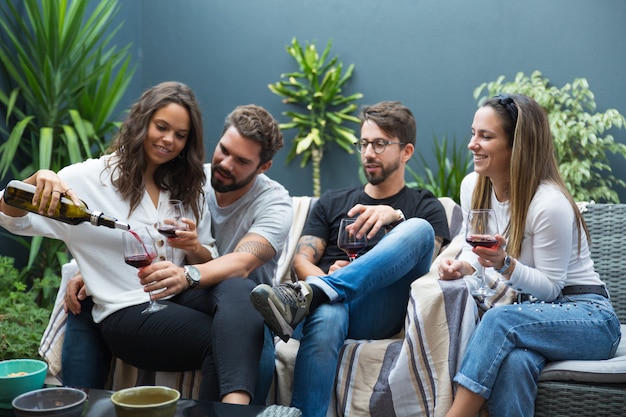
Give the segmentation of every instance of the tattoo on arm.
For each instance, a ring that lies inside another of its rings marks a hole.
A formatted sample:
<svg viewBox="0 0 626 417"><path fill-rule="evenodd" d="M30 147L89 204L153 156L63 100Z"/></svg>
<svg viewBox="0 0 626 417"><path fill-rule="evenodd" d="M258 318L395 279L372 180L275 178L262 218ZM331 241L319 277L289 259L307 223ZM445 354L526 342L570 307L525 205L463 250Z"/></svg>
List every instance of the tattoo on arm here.
<svg viewBox="0 0 626 417"><path fill-rule="evenodd" d="M321 258L324 252L326 245L324 240L317 237L307 235L300 238L296 247L296 254L306 257L311 263L316 264Z"/></svg>
<svg viewBox="0 0 626 417"><path fill-rule="evenodd" d="M249 253L255 256L259 259L264 262L268 262L275 254L274 248L268 243L256 241L249 240L239 243L233 252L244 252Z"/></svg>

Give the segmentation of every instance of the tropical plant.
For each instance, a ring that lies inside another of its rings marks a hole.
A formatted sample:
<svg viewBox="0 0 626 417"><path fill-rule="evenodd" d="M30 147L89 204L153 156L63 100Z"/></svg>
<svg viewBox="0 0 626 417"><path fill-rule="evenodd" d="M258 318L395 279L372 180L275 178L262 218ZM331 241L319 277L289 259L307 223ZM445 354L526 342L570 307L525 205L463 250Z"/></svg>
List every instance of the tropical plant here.
<svg viewBox="0 0 626 417"><path fill-rule="evenodd" d="M39 359L38 350L40 340L48 321L54 298L49 301L40 300L39 296L43 291L52 288L58 288L60 278L57 276L44 279L35 279L31 287L25 285L19 277L19 272L14 266L14 258L0 256L0 360L23 358Z"/></svg>
<svg viewBox="0 0 626 417"><path fill-rule="evenodd" d="M298 63L299 71L281 74L281 80L268 86L273 93L283 97L283 103L294 104L306 112L287 111L282 113L291 118L291 122L280 125L281 129L290 129L294 128L298 130L287 158L287 164L298 155L302 155L301 167L305 167L310 159L312 164L313 182L313 196L321 195L320 167L326 145L334 142L350 154L354 152L354 145L357 141L354 130L344 126L345 122L360 123L359 119L351 114L358 108L353 102L363 97L360 92L345 97L341 91L354 72L354 64L349 65L344 74L343 65L336 56L327 61L331 46L330 40L320 56L314 43L306 43L304 49L294 37L291 44L286 47L287 52Z"/></svg>
<svg viewBox="0 0 626 417"><path fill-rule="evenodd" d="M119 50L109 44L121 25L111 29L112 20L119 10L117 0L101 0L91 14L87 15L88 2L77 0L25 0L21 2L0 2L0 69L3 84L0 88L0 112L9 131L8 139L0 145L0 178L4 178L9 172L12 178L25 178L38 169L51 169L56 171L69 164L78 162L101 153L119 124L111 120L134 72L130 65L129 45ZM42 260L35 275L42 276L46 270L59 271L60 265L56 259L63 258L64 245L48 240L39 238L19 242L30 247L29 269L38 260Z"/></svg>
<svg viewBox="0 0 626 417"><path fill-rule="evenodd" d="M421 152L417 151L411 159L416 168L414 168L407 164L406 169L414 181L407 182L407 186L415 188L422 188L431 191L435 196L440 197L446 196L452 198L455 202L460 203L460 185L462 180L470 171L472 164L472 156L466 146L466 142L457 143L456 138L449 144L445 134L440 141L435 134L433 138L433 146L436 163L436 168L431 168L426 159ZM419 174L420 170L424 175Z"/></svg>
<svg viewBox="0 0 626 417"><path fill-rule="evenodd" d="M544 108L547 113L555 144L557 160L559 164L561 173L570 191L578 202L593 200L607 202L619 202L619 197L614 187L625 187L626 183L613 175L607 156L609 152L626 158L626 145L615 141L607 131L613 128L626 128L626 119L616 109L609 109L602 113L596 111L596 102L586 79L578 78L560 88L550 84L548 79L543 77L540 71L535 71L529 77L520 72L516 75L514 81L505 82L505 77L501 76L495 81L482 84L474 90L474 97L480 104L485 98L501 93L520 93L532 97Z"/></svg>

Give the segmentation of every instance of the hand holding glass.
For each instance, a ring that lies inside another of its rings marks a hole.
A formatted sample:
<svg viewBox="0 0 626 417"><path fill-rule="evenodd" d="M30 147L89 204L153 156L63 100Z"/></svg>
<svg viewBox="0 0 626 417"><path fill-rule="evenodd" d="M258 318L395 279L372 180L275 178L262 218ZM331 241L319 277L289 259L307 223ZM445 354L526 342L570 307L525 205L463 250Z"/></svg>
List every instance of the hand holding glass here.
<svg viewBox="0 0 626 417"><path fill-rule="evenodd" d="M161 201L158 206L158 220L157 229L160 234L168 238L176 238L176 230L186 230L186 224L181 219L184 214L182 200L171 200ZM167 254L168 260L173 261L174 257L173 249L168 243L167 248Z"/></svg>
<svg viewBox="0 0 626 417"><path fill-rule="evenodd" d="M151 264L157 255L152 236L147 228L144 227L134 231L122 232L122 239L125 263L136 268L142 268ZM160 303L152 299L152 294L150 293L150 301L148 307L141 314L147 314L159 311L168 306Z"/></svg>
<svg viewBox="0 0 626 417"><path fill-rule="evenodd" d="M158 222L157 229L159 233L167 237L176 237L176 230L186 230L186 224L180 220L183 216L183 203L179 200L167 200L159 203L158 208Z"/></svg>
<svg viewBox="0 0 626 417"><path fill-rule="evenodd" d="M351 262L355 260L360 251L366 247L367 241L365 234L361 238L357 238L355 233L354 233L346 228L353 224L356 218L342 218L340 224L337 243L339 248L346 252Z"/></svg>
<svg viewBox="0 0 626 417"><path fill-rule="evenodd" d="M468 215L466 231L466 242L474 247L478 246L492 248L497 245L497 241L495 237L498 231L497 222L493 209L478 209L476 210L471 210ZM481 286L472 292L472 295L486 297L495 294L495 290L488 287L484 275L484 268L482 265L477 268L476 275L481 279Z"/></svg>

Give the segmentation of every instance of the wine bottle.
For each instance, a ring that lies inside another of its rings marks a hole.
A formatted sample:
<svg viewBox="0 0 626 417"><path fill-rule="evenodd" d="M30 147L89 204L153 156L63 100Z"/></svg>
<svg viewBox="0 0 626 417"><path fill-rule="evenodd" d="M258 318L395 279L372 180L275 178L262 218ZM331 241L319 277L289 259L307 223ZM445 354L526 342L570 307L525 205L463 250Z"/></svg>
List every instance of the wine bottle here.
<svg viewBox="0 0 626 417"><path fill-rule="evenodd" d="M71 200L62 196L53 214L49 215L47 212L43 214L39 212L39 208L31 203L36 189L33 185L16 180L13 180L8 183L3 197L6 204L66 223L73 225L77 225L83 222L88 222L96 226L103 226L125 230L129 230L130 226L100 212L90 210L83 201L81 206L76 206Z"/></svg>

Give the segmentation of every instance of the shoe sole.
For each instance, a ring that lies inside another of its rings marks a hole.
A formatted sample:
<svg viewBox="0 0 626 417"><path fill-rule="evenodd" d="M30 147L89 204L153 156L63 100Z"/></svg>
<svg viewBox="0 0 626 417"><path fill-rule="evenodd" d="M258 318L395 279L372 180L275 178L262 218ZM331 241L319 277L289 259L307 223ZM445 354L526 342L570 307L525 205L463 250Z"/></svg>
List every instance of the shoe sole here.
<svg viewBox="0 0 626 417"><path fill-rule="evenodd" d="M254 291L251 295L251 300L254 307L260 312L270 329L285 342L289 340L293 333L293 329L284 319L275 304L265 291L262 295Z"/></svg>

